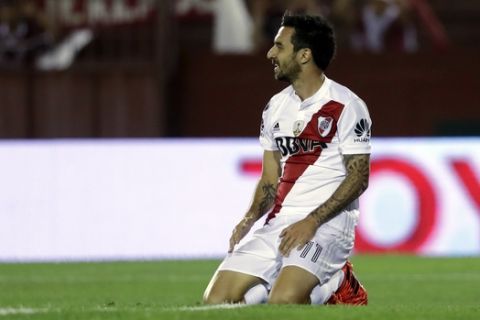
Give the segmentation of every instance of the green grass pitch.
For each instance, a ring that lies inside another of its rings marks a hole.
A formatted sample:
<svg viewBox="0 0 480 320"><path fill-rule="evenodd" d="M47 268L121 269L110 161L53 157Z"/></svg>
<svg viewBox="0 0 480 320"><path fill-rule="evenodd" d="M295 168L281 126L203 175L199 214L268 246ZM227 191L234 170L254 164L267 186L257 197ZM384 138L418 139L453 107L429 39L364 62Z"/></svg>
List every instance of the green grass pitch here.
<svg viewBox="0 0 480 320"><path fill-rule="evenodd" d="M435 258L407 256L356 256L352 259L357 275L369 292L369 306L363 307L331 306L273 306L265 305L227 309L203 309L201 302L202 293L219 261L201 260L95 263L21 264L0 264L0 319L187 319L294 319L298 320L319 319L333 320L338 319L409 319L480 319L480 258Z"/></svg>

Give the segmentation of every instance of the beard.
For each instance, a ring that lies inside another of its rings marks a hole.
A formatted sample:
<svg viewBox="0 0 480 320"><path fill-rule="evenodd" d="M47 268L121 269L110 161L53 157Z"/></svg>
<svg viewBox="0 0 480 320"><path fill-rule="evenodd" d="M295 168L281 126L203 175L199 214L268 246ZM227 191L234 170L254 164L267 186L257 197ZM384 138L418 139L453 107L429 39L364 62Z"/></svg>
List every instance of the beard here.
<svg viewBox="0 0 480 320"><path fill-rule="evenodd" d="M276 80L287 82L291 84L292 83L297 79L301 71L301 69L300 65L296 62L294 57L292 55L292 58L283 66L279 66L279 72L275 76Z"/></svg>

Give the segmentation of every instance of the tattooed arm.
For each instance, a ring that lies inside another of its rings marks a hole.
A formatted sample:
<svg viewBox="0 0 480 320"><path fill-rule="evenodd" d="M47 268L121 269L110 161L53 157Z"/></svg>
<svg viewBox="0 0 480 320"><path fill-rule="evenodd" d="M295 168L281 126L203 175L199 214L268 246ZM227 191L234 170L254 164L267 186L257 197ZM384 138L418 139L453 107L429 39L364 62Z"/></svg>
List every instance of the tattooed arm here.
<svg viewBox="0 0 480 320"><path fill-rule="evenodd" d="M293 247L301 247L314 236L317 229L323 224L336 216L353 201L356 199L367 189L370 169L370 156L367 154L353 154L344 156L344 161L346 169L346 177L329 199L312 212L304 219L284 229L281 234L282 240L279 248L283 255L287 255Z"/></svg>
<svg viewBox="0 0 480 320"><path fill-rule="evenodd" d="M346 178L339 186L330 198L323 204L309 215L315 222L317 228L337 215L347 206L356 199L367 189L370 169L368 154L359 154L355 155L344 155L344 161L347 172Z"/></svg>
<svg viewBox="0 0 480 320"><path fill-rule="evenodd" d="M263 216L272 206L274 202L278 181L281 172L280 159L280 153L277 151L265 151L263 155L263 165L261 178L258 182L250 207L244 217L233 230L230 242L229 252L231 252L236 244L247 234L255 222Z"/></svg>

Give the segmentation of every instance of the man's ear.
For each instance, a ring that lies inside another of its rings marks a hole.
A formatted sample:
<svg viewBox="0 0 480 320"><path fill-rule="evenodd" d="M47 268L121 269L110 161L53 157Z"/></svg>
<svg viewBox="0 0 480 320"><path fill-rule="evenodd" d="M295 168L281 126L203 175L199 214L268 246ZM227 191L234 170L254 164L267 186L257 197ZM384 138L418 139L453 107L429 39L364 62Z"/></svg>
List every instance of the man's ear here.
<svg viewBox="0 0 480 320"><path fill-rule="evenodd" d="M311 49L307 48L302 48L304 49L300 49L299 52L300 63L305 64L309 62L313 57L312 58L312 53Z"/></svg>

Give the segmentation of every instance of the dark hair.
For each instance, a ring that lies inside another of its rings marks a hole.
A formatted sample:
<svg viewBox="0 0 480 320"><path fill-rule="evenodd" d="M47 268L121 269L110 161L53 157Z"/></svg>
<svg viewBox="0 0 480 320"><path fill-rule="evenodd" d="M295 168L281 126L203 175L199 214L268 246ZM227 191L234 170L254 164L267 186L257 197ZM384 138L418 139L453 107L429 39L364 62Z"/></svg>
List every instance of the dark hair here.
<svg viewBox="0 0 480 320"><path fill-rule="evenodd" d="M336 46L334 32L332 26L323 18L319 16L312 16L300 14L293 14L289 12L285 12L282 19L281 26L294 28L295 30L291 40L295 52L304 48L309 48L312 52L314 63L321 69L325 71L333 58Z"/></svg>

